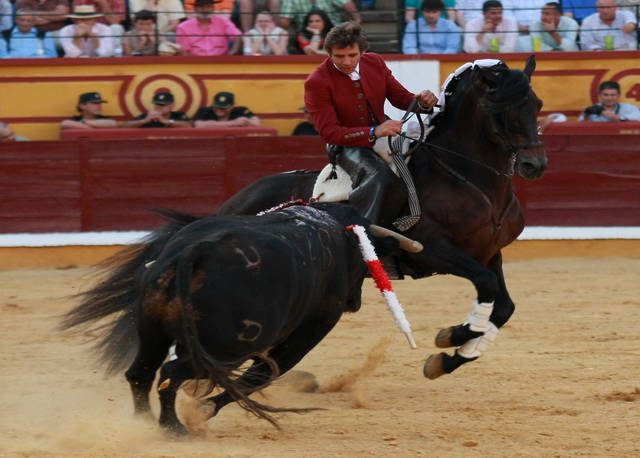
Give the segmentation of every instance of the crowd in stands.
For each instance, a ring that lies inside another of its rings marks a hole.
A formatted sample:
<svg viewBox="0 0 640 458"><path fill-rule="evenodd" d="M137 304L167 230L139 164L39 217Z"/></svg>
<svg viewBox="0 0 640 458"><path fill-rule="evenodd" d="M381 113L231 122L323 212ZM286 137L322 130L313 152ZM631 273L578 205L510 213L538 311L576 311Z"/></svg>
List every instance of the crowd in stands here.
<svg viewBox="0 0 640 458"><path fill-rule="evenodd" d="M326 54L323 45L325 35L333 26L347 20L362 21L362 12L376 9L376 0L0 0L0 58L90 57L173 55L210 56L232 54L255 55ZM406 54L606 50L638 50L638 19L640 0L561 0L557 2L540 0L405 0L405 10L397 12L405 24L401 51Z"/></svg>

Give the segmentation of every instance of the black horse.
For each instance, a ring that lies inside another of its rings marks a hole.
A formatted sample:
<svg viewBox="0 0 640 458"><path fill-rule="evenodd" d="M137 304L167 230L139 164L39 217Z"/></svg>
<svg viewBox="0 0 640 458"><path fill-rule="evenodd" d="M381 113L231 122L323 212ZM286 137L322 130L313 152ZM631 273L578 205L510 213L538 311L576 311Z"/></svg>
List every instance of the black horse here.
<svg viewBox="0 0 640 458"><path fill-rule="evenodd" d="M419 253L402 253L397 261L403 273L417 279L437 274L451 274L471 280L477 291L477 298L464 324L441 330L435 340L439 348L459 347L453 356L443 353L430 357L425 364L424 373L430 380L453 371L463 364L479 357L514 312L515 306L507 291L503 274L501 249L513 242L524 229L524 217L512 186L512 176L517 172L524 180L540 179L548 164L542 142L538 138L537 119L542 103L530 87L530 79L535 67L535 57L530 56L523 71L510 69L500 61L479 61L465 69L460 68L447 84L444 110L432 119L433 130L412 158L409 165L421 206L420 221L404 234L422 243L425 249ZM218 214L253 214L294 197L309 200L318 173L300 172L267 176L242 190L223 205ZM408 205L401 214L408 214Z"/></svg>

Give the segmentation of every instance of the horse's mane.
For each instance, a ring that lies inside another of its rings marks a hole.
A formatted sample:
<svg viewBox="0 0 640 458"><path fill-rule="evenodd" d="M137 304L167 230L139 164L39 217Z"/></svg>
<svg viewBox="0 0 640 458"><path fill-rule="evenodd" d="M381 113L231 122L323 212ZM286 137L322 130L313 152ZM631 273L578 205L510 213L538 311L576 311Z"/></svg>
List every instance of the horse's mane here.
<svg viewBox="0 0 640 458"><path fill-rule="evenodd" d="M479 101L483 114L488 115L494 115L520 106L527 100L530 87L530 80L522 70L511 69L502 61L490 59L486 59L464 64L449 76L443 85L440 97L440 109L429 118L427 135L440 128L446 130L450 128L450 124L459 109L469 109L469 104L464 102L471 92ZM476 134L484 138L488 134L480 129ZM511 126L511 130L519 130L518 126ZM507 123L506 118L498 122Z"/></svg>

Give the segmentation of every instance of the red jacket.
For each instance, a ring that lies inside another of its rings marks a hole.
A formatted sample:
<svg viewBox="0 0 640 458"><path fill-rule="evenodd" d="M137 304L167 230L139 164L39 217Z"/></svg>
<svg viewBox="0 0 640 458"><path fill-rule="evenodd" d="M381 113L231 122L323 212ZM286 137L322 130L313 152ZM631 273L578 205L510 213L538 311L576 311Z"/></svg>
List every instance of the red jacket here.
<svg viewBox="0 0 640 458"><path fill-rule="evenodd" d="M381 57L374 53L364 53L361 58L359 67L361 79L355 82L335 67L329 56L305 81L305 105L322 139L328 143L337 145L371 147L369 132L371 126L385 122L384 109L385 98L389 100L394 107L405 111L416 97L397 81ZM376 119L372 119L371 110L373 110Z"/></svg>

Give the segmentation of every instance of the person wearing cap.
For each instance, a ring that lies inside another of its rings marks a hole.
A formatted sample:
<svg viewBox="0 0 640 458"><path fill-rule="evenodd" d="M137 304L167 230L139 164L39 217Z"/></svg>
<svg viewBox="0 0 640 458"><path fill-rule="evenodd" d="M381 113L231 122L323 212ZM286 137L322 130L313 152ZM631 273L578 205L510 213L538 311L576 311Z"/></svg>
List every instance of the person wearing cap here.
<svg viewBox="0 0 640 458"><path fill-rule="evenodd" d="M6 123L0 121L0 142L26 141L29 141L29 138L21 136L15 134L10 126Z"/></svg>
<svg viewBox="0 0 640 458"><path fill-rule="evenodd" d="M197 16L180 24L176 32L176 42L181 45L181 50L184 55L199 56L213 56L231 54L237 54L242 44L242 33L229 18L214 15L214 6L215 0L196 0L194 8ZM230 50L229 42L234 42Z"/></svg>
<svg viewBox="0 0 640 458"><path fill-rule="evenodd" d="M72 19L74 23L63 28L60 32L60 41L65 53L65 57L109 57L113 55L113 41L111 29L107 25L97 22L97 18L102 17L103 14L97 13L93 5L82 5L74 7L73 13L66 16Z"/></svg>
<svg viewBox="0 0 640 458"><path fill-rule="evenodd" d="M315 136L320 135L316 128L310 116L306 107L302 107L298 109L303 111L306 120L298 124L291 135L295 136Z"/></svg>
<svg viewBox="0 0 640 458"><path fill-rule="evenodd" d="M198 128L217 127L237 127L260 126L260 121L258 117L246 107L242 106L234 106L235 100L234 94L227 92L220 92L215 95L212 106L200 108L197 112L194 118L194 127Z"/></svg>
<svg viewBox="0 0 640 458"><path fill-rule="evenodd" d="M175 105L173 93L165 92L159 92L154 95L152 102L154 106L153 110L142 114L129 121L124 122L122 128L185 128L192 127L191 122L185 113L177 111L172 111Z"/></svg>
<svg viewBox="0 0 640 458"><path fill-rule="evenodd" d="M70 129L86 129L109 128L117 128L118 126L115 120L107 116L102 116L102 104L108 102L102 99L101 95L97 92L88 92L80 95L77 108L80 114L63 121L61 124L61 130Z"/></svg>

